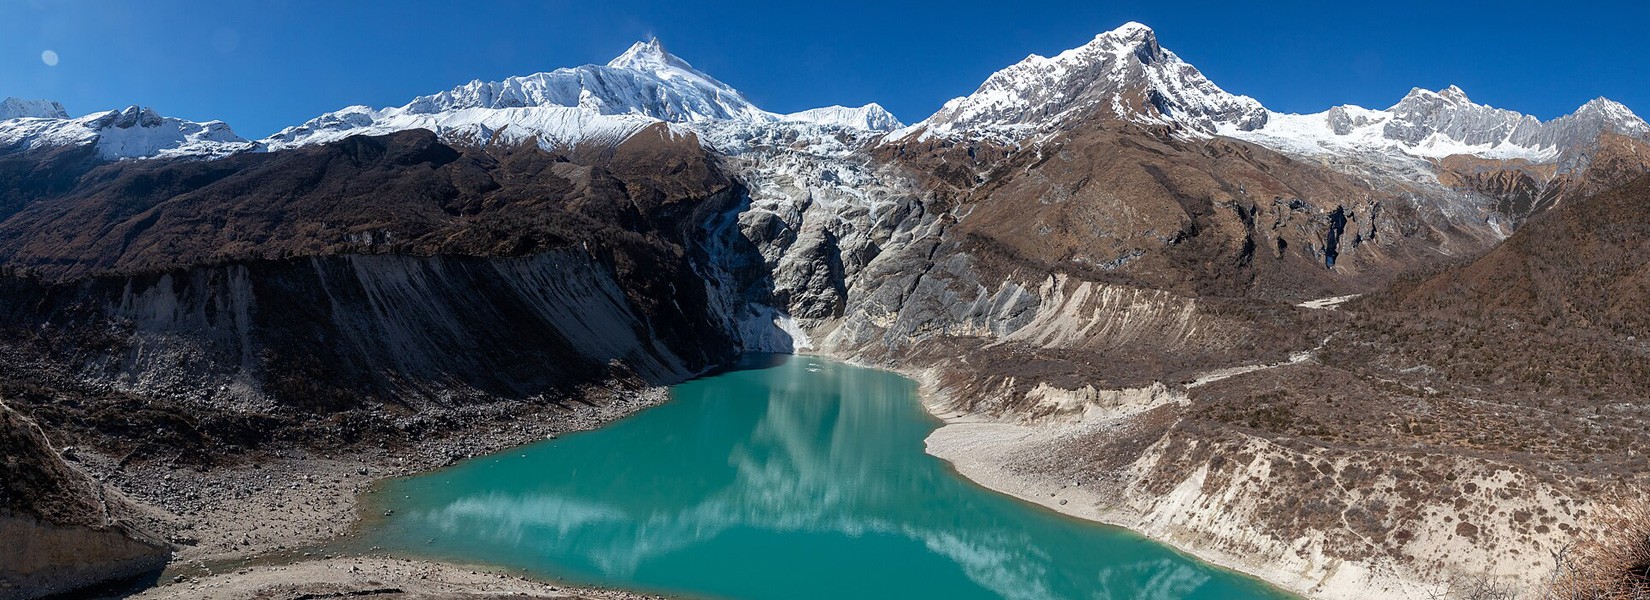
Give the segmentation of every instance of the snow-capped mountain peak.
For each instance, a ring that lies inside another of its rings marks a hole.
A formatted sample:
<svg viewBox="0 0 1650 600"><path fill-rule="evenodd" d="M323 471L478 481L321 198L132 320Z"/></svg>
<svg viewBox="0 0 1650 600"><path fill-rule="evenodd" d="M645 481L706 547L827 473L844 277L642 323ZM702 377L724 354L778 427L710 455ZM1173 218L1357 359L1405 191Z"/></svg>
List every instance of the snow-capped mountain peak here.
<svg viewBox="0 0 1650 600"><path fill-rule="evenodd" d="M1417 87L1412 88L1400 102L1400 104L1410 101L1425 101L1431 99L1437 99L1456 104L1472 104L1464 89L1452 84L1441 90L1435 91Z"/></svg>
<svg viewBox="0 0 1650 600"><path fill-rule="evenodd" d="M99 152L107 158L143 158L159 156L221 156L255 149L257 145L235 134L227 124L221 121L197 122L162 116L152 109L134 105L123 110L91 115L77 120L96 133Z"/></svg>
<svg viewBox="0 0 1650 600"><path fill-rule="evenodd" d="M1641 136L1650 134L1650 125L1626 106L1606 98L1600 97L1587 102L1573 114L1577 117L1594 120L1607 125L1616 132L1626 135L1637 135Z"/></svg>
<svg viewBox="0 0 1650 600"><path fill-rule="evenodd" d="M77 118L68 118L59 103L47 101L32 101L11 106L8 100L0 109L24 112L27 116L0 121L0 152L14 152L34 149L86 145L94 145L101 157L112 160L143 158L191 156L196 157L218 157L257 149L258 145L235 134L228 125L220 121L197 122L161 115L149 108L134 105L121 110L104 111Z"/></svg>
<svg viewBox="0 0 1650 600"><path fill-rule="evenodd" d="M21 118L36 118L67 119L68 115L60 103L49 100L28 100L12 97L6 97L0 104L0 121Z"/></svg>
<svg viewBox="0 0 1650 600"><path fill-rule="evenodd" d="M637 43L605 65L585 65L490 82L474 81L443 92L416 98L405 106L380 109L349 107L278 132L266 141L273 149L333 141L356 134L381 134L416 128L429 129L447 137L481 142L534 140L546 147L577 145L584 142L615 143L656 122L689 123L720 121L771 123L780 118L757 107L735 89L698 70L684 60L667 52L657 39Z"/></svg>
<svg viewBox="0 0 1650 600"><path fill-rule="evenodd" d="M1107 39L1120 46L1135 48L1141 56L1142 60L1152 60L1161 57L1161 51L1155 31L1150 27L1138 22L1130 21L1111 31L1097 35L1095 40Z"/></svg>
<svg viewBox="0 0 1650 600"><path fill-rule="evenodd" d="M1354 106L1339 106L1322 113L1303 115L1273 113L1263 128L1248 131L1228 126L1221 133L1298 154L1393 152L1417 157L1438 158L1459 154L1501 159L1522 159L1538 162L1552 161L1569 149L1592 145L1604 131L1643 138L1650 137L1650 126L1624 106L1601 97L1587 103L1571 114L1545 122L1529 115L1473 102L1461 88L1453 85L1438 91L1415 88L1387 110L1372 110Z"/></svg>
<svg viewBox="0 0 1650 600"><path fill-rule="evenodd" d="M1160 45L1154 30L1140 23L1131 22L1094 37L1090 42L1048 58L1035 54L990 76L973 94L949 102L922 124L932 134L978 135L1012 141L1037 133L1066 127L1072 122L1099 116L1157 125L1172 125L1191 135L1213 135L1223 124L1247 129L1263 126L1268 112L1254 99L1225 92L1194 67Z"/></svg>
<svg viewBox="0 0 1650 600"><path fill-rule="evenodd" d="M615 69L623 69L651 74L665 80L683 79L731 90L727 85L696 69L686 61L666 51L660 41L656 37L647 41L635 43L623 53L607 63L607 67Z"/></svg>

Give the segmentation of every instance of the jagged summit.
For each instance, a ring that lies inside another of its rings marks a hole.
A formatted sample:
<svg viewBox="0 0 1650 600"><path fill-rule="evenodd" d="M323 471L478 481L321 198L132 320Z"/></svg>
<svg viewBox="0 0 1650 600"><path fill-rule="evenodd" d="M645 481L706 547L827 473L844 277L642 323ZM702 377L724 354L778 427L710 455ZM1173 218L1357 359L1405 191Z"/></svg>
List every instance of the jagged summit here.
<svg viewBox="0 0 1650 600"><path fill-rule="evenodd" d="M1456 103L1472 103L1464 90L1456 85L1452 84L1441 90L1434 91L1418 87L1413 87L1400 102L1409 101L1422 101L1433 98L1437 98Z"/></svg>
<svg viewBox="0 0 1650 600"><path fill-rule="evenodd" d="M1595 120L1608 125L1617 132L1628 135L1645 135L1650 134L1650 125L1646 121L1624 105L1604 97L1598 97L1582 105L1573 115L1581 118Z"/></svg>
<svg viewBox="0 0 1650 600"><path fill-rule="evenodd" d="M1149 26L1137 21L1128 21L1107 34L1113 34L1131 36L1145 35L1146 36L1155 36L1154 30Z"/></svg>
<svg viewBox="0 0 1650 600"><path fill-rule="evenodd" d="M1123 45L1131 46L1142 50L1142 59L1151 59L1161 56L1161 50L1155 31L1150 27L1138 22L1130 21L1111 31L1096 35L1096 42L1106 37Z"/></svg>
<svg viewBox="0 0 1650 600"><path fill-rule="evenodd" d="M1173 126L1191 135L1212 135L1221 124L1253 129L1264 124L1268 112L1254 99L1225 92L1194 67L1159 45L1155 31L1141 23L1131 22L1098 35L1089 42L1051 57L1035 55L990 76L974 94L950 101L923 124L931 134L979 135L1013 141L1041 132L1057 130L1087 118L1106 117L1148 124Z"/></svg>
<svg viewBox="0 0 1650 600"><path fill-rule="evenodd" d="M740 101L749 104L738 90L695 68L685 60L667 51L657 37L644 41L635 43L623 53L607 63L606 67L650 74L662 80L672 82L680 82L737 96Z"/></svg>
<svg viewBox="0 0 1650 600"><path fill-rule="evenodd" d="M1139 22L1130 22L1094 37L1090 42L1048 57L1035 54L990 76L973 94L947 102L940 110L910 131L930 135L978 137L1016 143L1036 135L1062 130L1091 119L1110 119L1168 128L1175 135L1198 137L1221 135L1241 138L1297 154L1372 152L1436 158L1462 153L1489 158L1520 158L1540 162L1555 160L1569 149L1590 146L1606 131L1640 138L1650 136L1650 126L1624 106L1602 98L1587 103L1574 113L1548 122L1518 112L1475 103L1462 88L1453 84L1436 91L1415 87L1389 109L1373 110L1347 105L1310 115L1274 114L1252 98L1228 93L1160 44L1154 30Z"/></svg>
<svg viewBox="0 0 1650 600"><path fill-rule="evenodd" d="M578 108L609 115L637 115L670 122L689 122L714 119L746 119L771 120L767 114L750 103L740 92L694 68L687 62L665 51L657 39L646 42L639 42L604 66L588 65L508 78L497 82L474 81L445 92L416 98L402 109L410 114L434 114L466 109L553 108Z"/></svg>
<svg viewBox="0 0 1650 600"><path fill-rule="evenodd" d="M711 76L696 69L686 61L668 52L656 37L646 41L637 42L624 52L607 63L607 68L624 69L654 74L666 79L688 77L726 87Z"/></svg>
<svg viewBox="0 0 1650 600"><path fill-rule="evenodd" d="M618 56L608 62L606 66L613 68L629 68L639 70L646 70L647 65L664 65L674 60L682 65L687 66L685 62L665 51L661 42L655 36L645 41L638 41Z"/></svg>

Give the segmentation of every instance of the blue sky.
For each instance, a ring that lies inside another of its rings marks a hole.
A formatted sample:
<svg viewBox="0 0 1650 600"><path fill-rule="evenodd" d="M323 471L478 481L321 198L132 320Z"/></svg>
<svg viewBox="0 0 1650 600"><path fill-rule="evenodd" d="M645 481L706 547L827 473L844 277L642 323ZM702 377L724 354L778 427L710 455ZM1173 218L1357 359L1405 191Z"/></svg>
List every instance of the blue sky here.
<svg viewBox="0 0 1650 600"><path fill-rule="evenodd" d="M1132 19L1154 27L1161 41L1229 91L1254 96L1276 111L1313 112L1346 102L1382 109L1412 88L1461 85L1474 100L1550 118L1569 112L1590 98L1604 95L1650 115L1650 38L1641 31L1650 20L1650 3L1383 2L1364 4L1333 2L1052 1L848 2L525 1L356 3L337 1L101 1L0 0L0 96L57 99L76 115L138 103L195 120L223 119L244 136L258 137L348 104L395 105L475 79L492 79L611 59L637 39L656 34L669 50L742 91L763 108L784 113L820 105L880 102L905 121L921 120L947 99L972 91L989 74L1032 53L1051 55ZM55 67L41 60L46 49L58 54Z"/></svg>

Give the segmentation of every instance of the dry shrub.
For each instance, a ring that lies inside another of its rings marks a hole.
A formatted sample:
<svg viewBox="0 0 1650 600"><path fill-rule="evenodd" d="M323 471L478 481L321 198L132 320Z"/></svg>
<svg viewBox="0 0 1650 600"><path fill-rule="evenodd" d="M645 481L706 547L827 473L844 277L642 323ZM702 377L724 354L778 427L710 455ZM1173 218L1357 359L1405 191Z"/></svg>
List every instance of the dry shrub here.
<svg viewBox="0 0 1650 600"><path fill-rule="evenodd" d="M1562 557L1550 597L1556 600L1650 600L1650 500L1641 496L1615 504L1615 509L1607 517L1608 528L1601 538L1580 543Z"/></svg>

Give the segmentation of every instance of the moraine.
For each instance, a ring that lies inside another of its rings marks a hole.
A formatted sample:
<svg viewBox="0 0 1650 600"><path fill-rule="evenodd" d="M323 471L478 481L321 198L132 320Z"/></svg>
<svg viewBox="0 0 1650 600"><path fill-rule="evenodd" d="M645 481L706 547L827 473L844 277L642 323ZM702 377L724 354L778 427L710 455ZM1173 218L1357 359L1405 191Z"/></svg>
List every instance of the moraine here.
<svg viewBox="0 0 1650 600"><path fill-rule="evenodd" d="M404 554L519 569L540 577L693 597L736 598L1183 598L1232 599L1288 597L1252 579L1195 561L1126 530L1072 520L976 486L924 451L924 440L939 424L921 409L914 382L893 374L810 357L754 357L742 369L677 385L669 403L600 429L464 462L447 469L384 484L366 500L371 514L389 514L369 521L357 542Z"/></svg>

